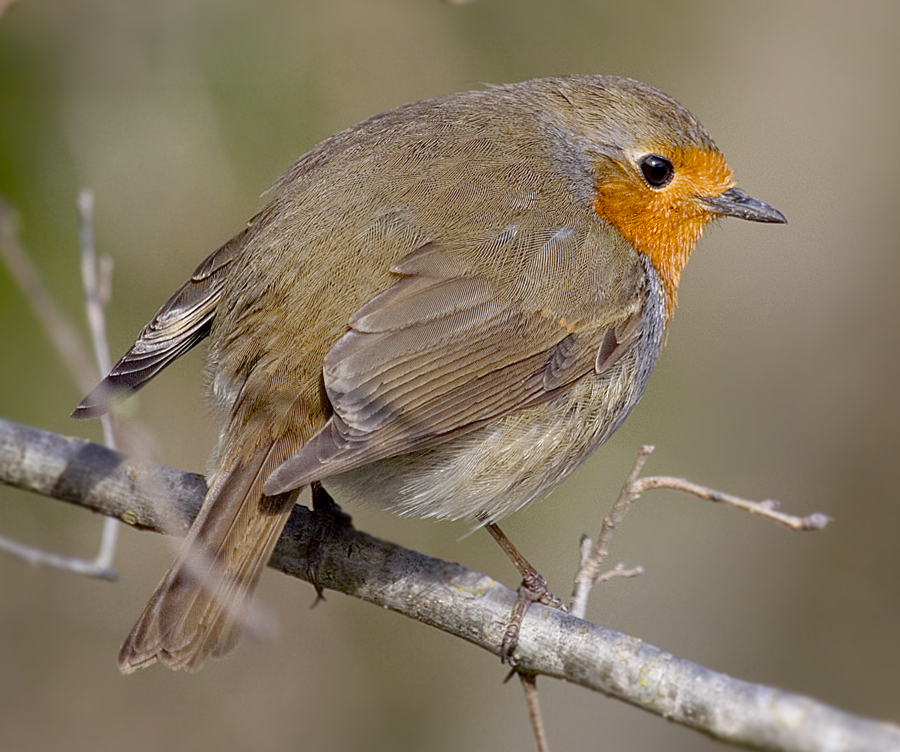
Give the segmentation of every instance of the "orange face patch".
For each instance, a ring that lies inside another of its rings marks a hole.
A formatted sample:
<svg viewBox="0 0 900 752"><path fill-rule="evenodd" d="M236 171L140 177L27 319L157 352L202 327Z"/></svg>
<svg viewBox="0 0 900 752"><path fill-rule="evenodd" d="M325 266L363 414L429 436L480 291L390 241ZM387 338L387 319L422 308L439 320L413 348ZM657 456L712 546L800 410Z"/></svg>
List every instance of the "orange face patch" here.
<svg viewBox="0 0 900 752"><path fill-rule="evenodd" d="M680 275L695 244L705 225L716 216L694 197L716 197L735 185L733 174L720 153L699 149L685 150L669 147L651 148L647 151L668 158L674 167L674 176L663 188L652 188L645 182L637 165L619 163L603 159L594 165L598 176L593 208L598 215L609 222L638 250L647 255L660 275L666 294L667 319L671 315L675 306Z"/></svg>

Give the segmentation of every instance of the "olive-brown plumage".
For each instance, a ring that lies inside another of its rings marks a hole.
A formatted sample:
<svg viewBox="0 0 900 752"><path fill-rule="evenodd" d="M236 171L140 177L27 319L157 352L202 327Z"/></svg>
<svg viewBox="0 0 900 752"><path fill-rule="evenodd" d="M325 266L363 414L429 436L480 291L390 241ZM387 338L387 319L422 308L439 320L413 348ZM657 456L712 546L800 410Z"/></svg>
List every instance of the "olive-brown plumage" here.
<svg viewBox="0 0 900 752"><path fill-rule="evenodd" d="M634 80L599 76L547 78L411 104L371 118L315 146L280 178L273 198L242 232L209 257L142 331L136 343L74 414L83 418L102 413L115 390L136 390L179 355L209 335L212 388L222 421L218 464L204 505L178 558L120 651L120 667L126 672L159 660L175 668L196 669L205 658L227 652L242 629L241 613L302 486L318 480L338 498L422 516L498 520L554 487L621 425L644 391L675 305L679 276L705 223L725 215L766 222L784 222L779 212L735 189L731 171L700 122L670 97Z"/></svg>

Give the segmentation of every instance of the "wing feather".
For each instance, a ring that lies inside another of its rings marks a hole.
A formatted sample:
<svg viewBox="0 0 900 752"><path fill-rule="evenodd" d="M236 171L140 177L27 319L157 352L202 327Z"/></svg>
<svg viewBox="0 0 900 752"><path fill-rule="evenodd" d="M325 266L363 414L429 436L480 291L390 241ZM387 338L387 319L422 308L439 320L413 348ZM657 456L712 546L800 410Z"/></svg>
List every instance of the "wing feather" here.
<svg viewBox="0 0 900 752"><path fill-rule="evenodd" d="M265 493L278 493L387 457L425 449L530 404L549 398L588 373L601 373L611 367L631 343L640 315L640 297L635 294L617 309L605 308L603 321L569 324L565 316L527 307L499 290L497 284L478 276L427 276L413 273L364 304L350 319L350 329L325 356L323 371L325 387L334 412L328 423L300 452L277 469L266 482ZM434 248L415 254L414 264L401 262L394 268L428 273L435 268L454 269Z"/></svg>
<svg viewBox="0 0 900 752"><path fill-rule="evenodd" d="M223 291L229 268L238 254L248 232L248 228L210 255L160 309L154 317L141 331L136 341L98 386L82 400L71 416L77 419L86 419L104 414L116 398L135 392L176 359L208 336L218 303Z"/></svg>

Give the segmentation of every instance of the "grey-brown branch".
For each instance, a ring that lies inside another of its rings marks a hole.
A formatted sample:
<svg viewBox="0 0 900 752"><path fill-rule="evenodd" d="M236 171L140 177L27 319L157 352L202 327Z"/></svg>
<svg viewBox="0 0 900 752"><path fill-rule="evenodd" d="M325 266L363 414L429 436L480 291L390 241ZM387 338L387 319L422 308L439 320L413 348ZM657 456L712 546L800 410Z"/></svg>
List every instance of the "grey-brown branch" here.
<svg viewBox="0 0 900 752"><path fill-rule="evenodd" d="M526 617L514 659L520 672L559 678L611 696L727 742L763 750L895 752L900 749L900 726L854 716L806 697L735 679L680 658L636 639L579 619L567 613L535 604ZM198 510L206 489L202 476L129 459L106 448L0 419L0 482L87 508L141 529L155 531L183 530ZM516 592L483 574L403 548L348 527L318 546L317 584L380 605L457 636L498 655L505 624ZM269 565L304 580L308 572L306 556L313 525L310 510L296 507Z"/></svg>

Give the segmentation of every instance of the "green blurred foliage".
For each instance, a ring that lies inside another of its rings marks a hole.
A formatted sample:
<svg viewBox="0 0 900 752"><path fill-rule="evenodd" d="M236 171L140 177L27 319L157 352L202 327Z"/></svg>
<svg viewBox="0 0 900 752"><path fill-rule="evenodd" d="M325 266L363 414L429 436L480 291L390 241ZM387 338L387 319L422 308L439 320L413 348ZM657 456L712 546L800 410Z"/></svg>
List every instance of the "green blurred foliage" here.
<svg viewBox="0 0 900 752"><path fill-rule="evenodd" d="M612 583L596 594L591 618L722 671L809 694L857 713L899 721L900 525L895 472L900 422L900 310L897 241L900 6L886 2L601 2L597 0L484 0L460 6L428 0L156 0L23 0L0 19L0 194L17 210L19 234L52 290L83 332L75 196L83 185L95 191L97 244L116 261L109 325L112 350L119 355L154 311L205 255L243 226L279 173L315 142L373 113L411 100L551 73L604 71L641 78L675 95L702 119L727 155L743 188L783 210L791 223L782 229L730 222L707 233L687 270L667 349L642 405L615 438L550 500L512 518L507 531L565 595L580 533L594 531L641 442L658 445L647 471L680 475L752 498L779 497L790 512L824 511L837 519L824 534L794 535L753 518L669 493L646 497L619 532L612 556L648 569L638 580ZM282 629L275 641L243 645L233 657L192 677L153 670L125 680L115 671L114 652L172 555L171 543L126 530L118 559L123 579L113 586L0 559L0 739L3 749L261 749L479 750L533 748L521 694L494 659L411 622L334 594L312 612L310 587L273 574L265 576L261 597L276 610ZM0 267L0 415L47 429L99 438L98 427L66 419L80 395L7 271ZM578 689L541 681L550 741L555 749L712 750L716 743ZM173 466L203 471L215 440L215 427L203 399L202 352L185 357L135 400L144 453ZM61 505L0 488L0 533L65 552L89 554L99 535L99 520ZM509 567L486 537L459 527L350 510L361 528L515 582Z"/></svg>

